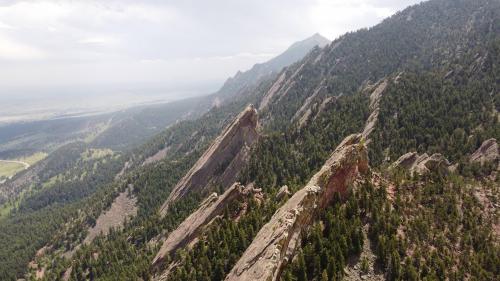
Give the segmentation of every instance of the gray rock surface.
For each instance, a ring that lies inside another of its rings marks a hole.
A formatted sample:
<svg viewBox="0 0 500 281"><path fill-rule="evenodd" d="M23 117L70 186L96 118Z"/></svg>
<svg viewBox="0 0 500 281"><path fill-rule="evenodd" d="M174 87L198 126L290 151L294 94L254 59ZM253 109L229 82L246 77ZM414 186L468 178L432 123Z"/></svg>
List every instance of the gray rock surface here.
<svg viewBox="0 0 500 281"><path fill-rule="evenodd" d="M286 196L291 194L287 185L285 185L281 187L276 195L276 197L279 201L280 200Z"/></svg>
<svg viewBox="0 0 500 281"><path fill-rule="evenodd" d="M211 145L182 179L176 185L160 209L161 217L167 213L169 205L194 190L198 191L202 191L212 183L216 183L221 184L224 188L228 188L231 184L235 182L237 176L249 157L248 153L250 148L257 140L259 136L257 130L258 123L257 110L251 105L241 112L237 117L214 141Z"/></svg>
<svg viewBox="0 0 500 281"><path fill-rule="evenodd" d="M226 190L223 194L219 196L215 193L212 194L203 201L200 205L200 207L187 218L173 231L169 234L153 261L153 265L161 264L162 260L168 255L175 252L178 249L187 246L196 239L206 226L210 224L213 220L213 219L222 214L227 206L236 200L244 197L249 198L257 191L251 186L246 187L238 183L234 183L231 187Z"/></svg>
<svg viewBox="0 0 500 281"><path fill-rule="evenodd" d="M411 174L416 174L423 175L431 171L439 171L445 173L449 172L450 164L446 158L442 155L438 153L435 153L430 156L426 153L420 155L416 152L408 152L400 157L391 165L391 169L402 168L410 171Z"/></svg>
<svg viewBox="0 0 500 281"><path fill-rule="evenodd" d="M385 79L384 81L380 82L373 91L370 95L370 103L369 107L371 111L371 113L367 120L363 131L362 134L365 139L369 138L368 137L374 129L377 122L380 109L379 107L380 101L381 98L384 91L387 87L388 83Z"/></svg>
<svg viewBox="0 0 500 281"><path fill-rule="evenodd" d="M500 159L499 149L498 144L496 139L492 138L483 142L479 149L478 149L471 155L470 160L472 162L477 162L483 164L486 162L494 161L498 159Z"/></svg>

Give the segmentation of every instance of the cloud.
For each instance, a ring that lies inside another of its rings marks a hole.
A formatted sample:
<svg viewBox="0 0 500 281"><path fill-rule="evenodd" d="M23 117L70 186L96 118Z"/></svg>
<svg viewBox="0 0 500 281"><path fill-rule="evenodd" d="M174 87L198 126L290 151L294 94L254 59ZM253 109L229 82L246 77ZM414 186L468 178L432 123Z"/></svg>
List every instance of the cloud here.
<svg viewBox="0 0 500 281"><path fill-rule="evenodd" d="M0 29L13 29L13 27L2 22L0 22Z"/></svg>
<svg viewBox="0 0 500 281"><path fill-rule="evenodd" d="M93 36L95 37L90 37L82 38L81 40L77 41L82 44L105 45L112 45L117 44L119 40L117 38L110 36Z"/></svg>
<svg viewBox="0 0 500 281"><path fill-rule="evenodd" d="M385 18L390 16L399 10L416 1L406 0L401 1L367 0L351 0L347 1L335 0L317 0L308 10L308 16L313 26L322 34L333 39L349 31L354 31L361 28L373 26Z"/></svg>
<svg viewBox="0 0 500 281"><path fill-rule="evenodd" d="M294 42L318 32L332 40L346 32L373 25L407 5L415 3L420 0L254 0L172 1L147 0L139 1L126 0L24 1L0 1L0 73L12 73L0 76L0 86L11 85L17 86L42 84L92 84L132 82L170 84L213 80L222 81L239 70L246 70L256 63L262 62L283 51Z"/></svg>
<svg viewBox="0 0 500 281"><path fill-rule="evenodd" d="M4 36L0 35L0 60L5 60L9 61L18 60L37 60L45 58L46 54L42 51L34 47L23 44L12 40Z"/></svg>

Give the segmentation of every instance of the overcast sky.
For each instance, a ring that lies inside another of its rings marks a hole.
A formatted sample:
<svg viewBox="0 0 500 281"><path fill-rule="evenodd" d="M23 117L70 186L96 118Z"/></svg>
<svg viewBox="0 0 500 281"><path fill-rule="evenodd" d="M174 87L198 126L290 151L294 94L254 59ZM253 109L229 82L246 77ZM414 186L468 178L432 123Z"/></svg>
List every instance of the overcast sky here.
<svg viewBox="0 0 500 281"><path fill-rule="evenodd" d="M12 94L11 88L66 87L77 85L90 86L122 84L159 85L174 87L183 85L221 82L239 70L245 70L255 63L264 61L281 52L294 42L318 32L331 40L346 32L373 25L409 5L420 2L416 0L259 0L139 1L88 1L0 1L0 97Z"/></svg>

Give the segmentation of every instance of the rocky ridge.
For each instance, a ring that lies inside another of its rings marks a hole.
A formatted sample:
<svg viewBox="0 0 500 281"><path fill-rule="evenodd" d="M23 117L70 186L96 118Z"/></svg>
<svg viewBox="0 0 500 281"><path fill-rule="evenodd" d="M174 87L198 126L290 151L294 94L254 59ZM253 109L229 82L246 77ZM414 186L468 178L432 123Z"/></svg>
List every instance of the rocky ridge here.
<svg viewBox="0 0 500 281"><path fill-rule="evenodd" d="M472 162L477 162L483 164L486 162L489 162L494 161L500 158L500 156L498 144L496 139L492 138L483 142L481 146L471 155L470 160Z"/></svg>
<svg viewBox="0 0 500 281"><path fill-rule="evenodd" d="M254 194L260 192L251 185L245 186L235 182L231 187L227 189L224 193L218 196L215 192L212 194L203 201L200 205L200 207L181 223L178 228L170 233L153 260L153 266L157 266L162 263L165 257L178 249L186 246L196 240L196 239L206 226L210 224L215 218L223 213L226 207L237 200L244 198L251 198Z"/></svg>
<svg viewBox="0 0 500 281"><path fill-rule="evenodd" d="M181 198L191 191L195 190L200 192L205 190L211 183L217 183L226 188L235 182L236 178L239 173L240 169L248 159L248 153L252 144L256 142L259 136L257 130L258 122L257 111L251 104L243 111L236 118L211 145L182 179L178 182L161 208L160 213L163 217L167 212L168 208L171 203Z"/></svg>
<svg viewBox="0 0 500 281"><path fill-rule="evenodd" d="M334 193L338 192L342 195L346 195L349 191L349 186L358 175L368 171L368 162L367 151L360 134L356 134L348 137L339 145L318 173L314 175L306 186L294 194L273 216L267 224L263 226L250 245L224 280L230 281L235 280L278 280L283 267L293 256L294 252L300 243L300 236L303 229L309 226L317 211L327 206L333 198Z"/></svg>
<svg viewBox="0 0 500 281"><path fill-rule="evenodd" d="M364 138L367 138L374 129L377 121L380 110L379 103L380 105L380 100L384 91L387 88L388 82L385 80L377 84L375 88L370 95L370 103L369 107L372 112L371 113L367 120L363 131L362 134Z"/></svg>
<svg viewBox="0 0 500 281"><path fill-rule="evenodd" d="M390 169L400 168L407 169L411 174L415 174L423 175L431 171L440 171L445 173L449 172L450 164L446 158L441 154L435 153L430 156L426 153L420 155L416 152L409 152L399 157L391 166Z"/></svg>

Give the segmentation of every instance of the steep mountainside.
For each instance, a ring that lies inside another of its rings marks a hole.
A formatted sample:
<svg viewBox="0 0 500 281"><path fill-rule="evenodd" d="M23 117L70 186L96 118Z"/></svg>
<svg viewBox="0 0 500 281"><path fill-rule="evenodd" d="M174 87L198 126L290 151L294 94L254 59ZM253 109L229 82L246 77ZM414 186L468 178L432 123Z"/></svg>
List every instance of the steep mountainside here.
<svg viewBox="0 0 500 281"><path fill-rule="evenodd" d="M323 48L313 48L303 59L232 95L198 119L179 122L132 151L120 164L126 167L114 181L60 212L50 227L40 224L54 233L52 239L39 239L34 247L42 250L12 262L0 249L0 277L9 280L24 275L28 278L40 276L46 280L291 280L496 280L500 273L499 215L498 210L500 187L498 147L496 140L500 138L499 56L500 52L500 2L489 0L432 0L405 9L372 28L346 34ZM90 243L82 243L99 218L113 210L113 204L128 188L138 212L118 228L97 236ZM55 204L31 213L31 221L50 213L48 208L60 208ZM14 234L15 216L0 222ZM18 267L28 257L33 257L30 268ZM4 243L9 251L14 252L17 246ZM231 176L223 180L229 169Z"/></svg>
<svg viewBox="0 0 500 281"><path fill-rule="evenodd" d="M488 46L499 32L498 16L498 1L430 1L402 11L371 28L347 34L333 41L328 47L311 52L305 59L282 72L274 84L265 95L259 109L269 111L269 119L273 120L274 126L286 126L308 98L321 101L326 96L350 95L356 93L361 87L378 81L392 74L396 74L402 71L424 71L439 68L447 73L456 61L474 55L480 63L480 58L485 59ZM276 101L269 105L269 101Z"/></svg>
<svg viewBox="0 0 500 281"><path fill-rule="evenodd" d="M138 107L104 115L18 124L0 128L0 154L9 157L27 154L40 150L51 152L48 157L0 186L0 278L9 280L23 275L26 270L26 265L38 249L43 247L45 255L68 258L80 248L86 237L97 237L101 229L108 231L110 227L122 225L121 216L112 215L122 208L136 214L145 224L145 219L156 213L173 186L208 148L211 142L256 95L253 91L259 92L274 75L262 72L256 77L245 80L245 89L239 88L238 92L223 91L228 99L222 108L217 107L222 96L219 92L208 96L170 103ZM298 59L316 45L322 43L319 37L315 37L297 45L292 55L283 55L279 62L271 64L277 71ZM219 175L222 184L231 184L247 157L248 149L244 147L229 164L225 173ZM248 146L253 141L252 134L242 129L236 139L245 139ZM163 228L145 227L143 233L158 234ZM129 182L135 183L133 191L124 197ZM191 208L202 198L198 198L189 204L182 202L178 204ZM222 172L217 163L213 162L208 170ZM236 151L220 148L230 156ZM242 144L234 140L232 148ZM178 220L165 219L172 224ZM164 131L151 138L154 133ZM44 272L50 277L51 271ZM216 183L215 177L208 175ZM14 254L16 259L8 258ZM195 119L202 115L203 119Z"/></svg>
<svg viewBox="0 0 500 281"><path fill-rule="evenodd" d="M304 58L312 49L325 47L330 41L317 33L312 36L296 43L292 44L286 51L279 55L264 63L254 65L251 69L244 72L239 72L233 77L228 79L220 90L216 94L219 98L224 99L228 98L230 95L241 94L255 86L258 82L273 76L280 72L283 68L292 64Z"/></svg>

